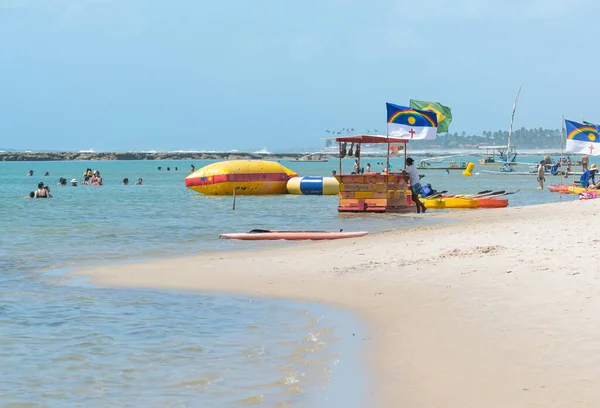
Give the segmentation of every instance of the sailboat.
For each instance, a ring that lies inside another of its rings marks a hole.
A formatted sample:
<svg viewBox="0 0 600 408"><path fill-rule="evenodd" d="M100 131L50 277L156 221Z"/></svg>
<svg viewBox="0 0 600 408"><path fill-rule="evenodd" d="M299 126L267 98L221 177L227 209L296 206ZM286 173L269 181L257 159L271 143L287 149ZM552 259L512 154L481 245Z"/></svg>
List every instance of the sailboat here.
<svg viewBox="0 0 600 408"><path fill-rule="evenodd" d="M511 141L513 130L513 123L519 96L522 86L522 84L518 90L514 101L507 144L506 146L481 146L480 148L487 150L487 157L479 161L479 164L483 166L495 166L500 168L495 171L489 171L483 170L484 173L513 173L514 169L510 166L515 166L519 164L516 161L517 154L515 145L511 145ZM499 156L497 160L495 153L497 152Z"/></svg>

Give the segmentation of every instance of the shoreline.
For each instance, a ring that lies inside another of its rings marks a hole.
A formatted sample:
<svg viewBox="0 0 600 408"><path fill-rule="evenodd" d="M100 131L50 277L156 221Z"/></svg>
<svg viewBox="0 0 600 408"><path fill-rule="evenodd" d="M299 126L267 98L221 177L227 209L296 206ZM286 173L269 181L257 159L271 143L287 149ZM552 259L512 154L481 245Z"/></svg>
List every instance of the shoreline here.
<svg viewBox="0 0 600 408"><path fill-rule="evenodd" d="M462 222L378 233L359 239L309 243L247 252L221 252L189 257L84 269L75 272L103 285L226 293L269 298L281 298L327 304L352 311L367 325L367 335L363 341L368 373L375 376L375 388L368 390L368 398L381 407L412 406L478 407L535 406L595 406L600 394L593 385L600 377L594 357L600 350L596 340L600 330L592 323L600 303L600 292L593 283L600 275L580 253L585 239L577 225L585 222L600 209L600 202L589 200L482 211L442 213L430 216L458 220Z"/></svg>
<svg viewBox="0 0 600 408"><path fill-rule="evenodd" d="M0 162L24 162L47 161L118 161L125 160L132 161L145 160L150 161L173 160L236 160L240 159L255 160L297 160L309 154L314 156L315 161L302 160L298 162L309 163L313 162L318 163L320 159L327 159L331 161L337 161L337 152L291 153L262 153L240 152L84 152L44 152L0 151ZM467 156L485 157L485 153L480 150L455 150L423 151L416 149L411 154L416 157L430 157L447 155L459 157ZM541 151L521 152L520 156L557 155L561 152L547 151ZM365 157L380 158L385 157L385 152L370 152L366 151L361 154Z"/></svg>

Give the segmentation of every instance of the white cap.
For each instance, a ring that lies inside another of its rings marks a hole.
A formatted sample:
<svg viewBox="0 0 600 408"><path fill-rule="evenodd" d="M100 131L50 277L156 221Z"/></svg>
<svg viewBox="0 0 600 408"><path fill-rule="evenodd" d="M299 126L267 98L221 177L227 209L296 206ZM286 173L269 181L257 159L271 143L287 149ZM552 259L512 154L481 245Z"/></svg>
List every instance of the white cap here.
<svg viewBox="0 0 600 408"><path fill-rule="evenodd" d="M73 178L71 181L71 183L77 183L77 179Z"/></svg>

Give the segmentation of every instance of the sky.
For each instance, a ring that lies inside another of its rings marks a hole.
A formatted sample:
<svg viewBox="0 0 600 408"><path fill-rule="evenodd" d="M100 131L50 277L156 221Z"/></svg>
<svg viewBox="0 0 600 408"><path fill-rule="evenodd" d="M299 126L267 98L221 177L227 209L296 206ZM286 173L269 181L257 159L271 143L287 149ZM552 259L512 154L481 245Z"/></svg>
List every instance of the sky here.
<svg viewBox="0 0 600 408"><path fill-rule="evenodd" d="M514 124L515 128L561 128L561 116L574 120L600 121L600 59L597 44L600 37L594 22L600 11L600 2L593 0L306 0L295 2L280 0L0 0L0 148L43 150L241 150L266 148L271 151L308 146L323 146L327 131L353 127L356 132L376 129L385 134L386 102L407 106L410 99L437 101L451 107L454 118L449 132L480 134L484 130L508 130L513 102L518 86L523 84Z"/></svg>

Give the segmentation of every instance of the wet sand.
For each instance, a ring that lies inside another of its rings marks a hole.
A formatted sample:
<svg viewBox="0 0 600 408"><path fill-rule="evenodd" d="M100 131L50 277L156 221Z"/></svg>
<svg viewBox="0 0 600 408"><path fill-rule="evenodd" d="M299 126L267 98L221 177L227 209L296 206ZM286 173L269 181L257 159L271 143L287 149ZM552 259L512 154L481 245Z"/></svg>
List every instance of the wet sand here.
<svg viewBox="0 0 600 408"><path fill-rule="evenodd" d="M297 244L273 249L268 244L253 252L228 252L88 269L77 273L93 277L94 282L110 285L222 292L264 297L285 298L325 303L355 311L368 327L367 337L356 339L363 343L370 381L367 400L356 406L401 407L596 407L600 398L600 326L596 311L600 309L599 269L594 260L599 244L596 216L600 211L600 199L494 210L479 210L439 214L429 213L424 216L457 219L457 223L377 234L357 239Z"/></svg>

